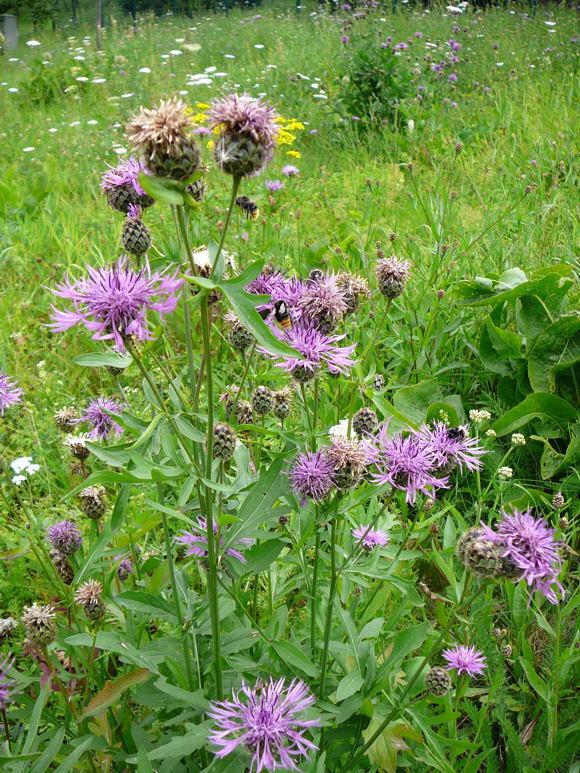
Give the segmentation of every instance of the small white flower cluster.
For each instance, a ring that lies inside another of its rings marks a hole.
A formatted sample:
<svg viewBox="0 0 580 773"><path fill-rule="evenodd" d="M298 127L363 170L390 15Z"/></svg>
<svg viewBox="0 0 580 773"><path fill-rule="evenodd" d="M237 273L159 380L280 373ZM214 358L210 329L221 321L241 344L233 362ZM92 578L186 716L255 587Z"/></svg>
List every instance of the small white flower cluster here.
<svg viewBox="0 0 580 773"><path fill-rule="evenodd" d="M348 431L349 427L349 423L348 419L343 419L336 425L332 426L329 430L329 436L334 437L348 439L349 437Z"/></svg>
<svg viewBox="0 0 580 773"><path fill-rule="evenodd" d="M512 445L517 446L523 446L526 444L526 440L523 434L519 433L513 433L511 437L511 441Z"/></svg>
<svg viewBox="0 0 580 773"><path fill-rule="evenodd" d="M488 429L485 434L487 437L492 438L492 439L496 437L496 432L492 429Z"/></svg>
<svg viewBox="0 0 580 773"><path fill-rule="evenodd" d="M499 468L498 472L498 476L500 480L507 481L513 477L513 469L509 467L505 466Z"/></svg>
<svg viewBox="0 0 580 773"><path fill-rule="evenodd" d="M32 457L28 456L20 457L11 462L11 468L15 474L12 478L13 483L18 486L27 480L28 476L34 474L40 470L40 465L33 463Z"/></svg>
<svg viewBox="0 0 580 773"><path fill-rule="evenodd" d="M491 414L489 411L485 410L474 409L469 412L469 417L471 421L475 424L480 424L487 420L491 419Z"/></svg>

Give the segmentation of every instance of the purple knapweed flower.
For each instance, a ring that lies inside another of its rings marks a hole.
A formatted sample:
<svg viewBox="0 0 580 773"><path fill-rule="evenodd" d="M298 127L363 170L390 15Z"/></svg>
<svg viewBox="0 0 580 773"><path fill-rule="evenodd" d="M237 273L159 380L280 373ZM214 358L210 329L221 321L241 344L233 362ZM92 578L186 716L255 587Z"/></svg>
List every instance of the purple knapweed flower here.
<svg viewBox="0 0 580 773"><path fill-rule="evenodd" d="M268 295L272 296L282 291L286 280L284 274L281 270L277 269L272 271L265 271L260 274L253 280L245 286L246 292L258 295Z"/></svg>
<svg viewBox="0 0 580 773"><path fill-rule="evenodd" d="M488 452L480 446L477 438L470 438L464 428L460 427L449 428L444 422L435 422L432 427L425 425L418 430L417 436L423 439L428 448L434 453L436 469L445 470L450 466L458 466L463 472L463 467L471 471L481 469L482 463L479 457Z"/></svg>
<svg viewBox="0 0 580 773"><path fill-rule="evenodd" d="M269 181L265 181L264 184L267 189L272 192L275 192L283 189L284 185L281 181L277 180L273 180Z"/></svg>
<svg viewBox="0 0 580 773"><path fill-rule="evenodd" d="M113 340L119 351L124 353L126 340L132 335L141 340L148 340L153 338L147 324L146 314L149 309L165 315L175 310L178 300L177 292L185 280L178 278L178 269L171 275L164 272L152 273L148 263L138 271L133 270L122 256L114 265L97 269L88 266L88 277L73 282L68 279L52 291L55 295L73 301L74 310L60 311L54 307L53 322L49 326L56 332L64 331L78 323L84 324L87 329L94 332L93 338L97 340Z"/></svg>
<svg viewBox="0 0 580 773"><path fill-rule="evenodd" d="M216 758L222 758L242 747L253 755L250 767L251 773L260 773L264 770L271 771L283 768L298 771L296 757L308 757L309 752L319 748L304 736L306 729L320 725L319 719L307 720L302 717L303 713L315 703L315 699L304 682L293 679L287 687L283 678L275 682L271 677L267 683L259 682L252 688L244 684L240 690L233 692L231 700L211 703L207 714L218 726L210 733L209 740L220 749L216 753Z"/></svg>
<svg viewBox="0 0 580 773"><path fill-rule="evenodd" d="M208 556L207 521L204 517L200 517L191 527L193 531L181 531L179 535L175 538L178 543L186 547L186 555L204 558ZM234 557L242 563L246 563L246 560L242 553L234 548L227 548L225 554ZM253 544L253 540L246 538L240 538L236 544L248 546ZM223 545L223 536L220 532L219 539L219 543L216 547L219 555L220 549ZM213 525L214 534L218 534L218 525L214 520Z"/></svg>
<svg viewBox="0 0 580 773"><path fill-rule="evenodd" d="M276 110L259 99L251 97L247 94L232 94L213 102L208 111L208 120L211 127L239 134L246 134L256 142L263 144L267 148L274 148L279 129L276 119L277 115Z"/></svg>
<svg viewBox="0 0 580 773"><path fill-rule="evenodd" d="M335 473L333 463L322 450L314 452L304 452L296 457L292 467L288 474L291 481L291 487L300 497L301 506L305 504L309 498L319 503L328 495L335 485Z"/></svg>
<svg viewBox="0 0 580 773"><path fill-rule="evenodd" d="M348 305L343 291L337 283L335 274L325 274L319 280L308 281L299 301L298 306L302 313L302 318L310 321L325 332L334 328L348 310Z"/></svg>
<svg viewBox="0 0 580 773"><path fill-rule="evenodd" d="M85 422L89 424L91 429L88 435L90 439L104 439L113 430L118 437L123 431L122 427L109 415L110 413L119 414L123 413L123 406L111 398L104 398L100 397L92 400L89 404L85 413L76 422L77 424Z"/></svg>
<svg viewBox="0 0 580 773"><path fill-rule="evenodd" d="M55 523L48 527L47 532L47 539L51 546L60 553L67 556L71 555L79 549L82 543L82 536L81 532L74 522L68 520L64 520Z"/></svg>
<svg viewBox="0 0 580 773"><path fill-rule="evenodd" d="M371 526L362 526L352 530L352 535L355 540L360 543L365 550L370 551L377 547L385 546L389 541L389 536L382 530L374 530L369 527Z"/></svg>
<svg viewBox="0 0 580 773"><path fill-rule="evenodd" d="M457 82L458 78L457 74L455 73L450 73L448 76L448 81L453 82Z"/></svg>
<svg viewBox="0 0 580 773"><path fill-rule="evenodd" d="M13 697L16 693L17 683L9 678L8 674L12 666L14 661L7 656L4 660L0 662L0 711L5 712L13 701Z"/></svg>
<svg viewBox="0 0 580 773"><path fill-rule="evenodd" d="M563 597L564 589L558 579L562 561L560 553L561 541L554 539L555 530L549 527L545 519L532 517L532 508L522 513L516 509L510 514L503 512L503 520L498 523L495 531L482 524L484 531L484 538L496 543L504 548L503 557L521 571L521 576L515 580L524 579L533 590L541 593L553 604L558 604L558 596L553 586L555 585Z"/></svg>
<svg viewBox="0 0 580 773"><path fill-rule="evenodd" d="M288 177L295 176L299 174L299 169L295 166L290 164L284 166L281 171L283 175Z"/></svg>
<svg viewBox="0 0 580 773"><path fill-rule="evenodd" d="M350 39L349 36L345 35L344 35L342 36L341 37L341 41L343 44L347 44L348 43Z"/></svg>
<svg viewBox="0 0 580 773"><path fill-rule="evenodd" d="M145 192L139 183L139 177L140 173L149 174L141 159L131 157L122 161L115 167L108 165L109 169L102 175L100 186L103 191L108 192L124 185L130 184L138 195L145 195Z"/></svg>
<svg viewBox="0 0 580 773"><path fill-rule="evenodd" d="M281 330L277 326L272 328L275 335L281 340L287 343L302 356L296 357L290 355L282 358L281 362L277 362L276 366L297 377L296 370L302 372L303 380L309 380L303 376L307 373L314 378L325 363L330 373L347 375L356 363L351 357L356 345L340 347L336 344L346 335L328 335L321 331L311 322L300 322L289 329ZM271 352L263 347L259 347L259 351L271 359L280 359L279 355Z"/></svg>
<svg viewBox="0 0 580 773"><path fill-rule="evenodd" d="M378 485L388 484L406 492L406 502L415 503L418 491L431 498L435 498L435 490L440 487L447 487L447 478L438 476L436 469L436 458L434 453L420 436L413 434L405 436L400 432L392 436L388 434L388 421L381 425L377 434L365 440L369 456L378 471L372 475L372 481Z"/></svg>
<svg viewBox="0 0 580 773"><path fill-rule="evenodd" d="M472 677L483 673L486 667L486 659L482 652L472 647L460 645L452 649L444 650L442 654L447 663L447 670L451 670L456 669L458 674L466 673Z"/></svg>
<svg viewBox="0 0 580 773"><path fill-rule="evenodd" d="M128 556L123 558L120 554L115 557L115 561L121 559L117 566L116 573L118 578L123 582L129 575L133 573L134 569L132 562Z"/></svg>
<svg viewBox="0 0 580 773"><path fill-rule="evenodd" d="M23 390L17 386L17 383L0 370L0 416L3 416L6 408L22 401Z"/></svg>
<svg viewBox="0 0 580 773"><path fill-rule="evenodd" d="M394 48L395 51L402 51L407 49L409 45L403 42L400 42L395 45Z"/></svg>

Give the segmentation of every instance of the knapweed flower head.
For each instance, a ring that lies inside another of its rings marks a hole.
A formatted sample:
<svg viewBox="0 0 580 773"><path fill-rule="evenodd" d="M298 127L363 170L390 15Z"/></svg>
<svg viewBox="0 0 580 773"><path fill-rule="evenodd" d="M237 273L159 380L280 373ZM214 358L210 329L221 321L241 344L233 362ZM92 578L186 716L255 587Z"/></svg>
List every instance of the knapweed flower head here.
<svg viewBox="0 0 580 773"><path fill-rule="evenodd" d="M365 447L357 439L347 439L339 437L333 437L329 447L324 450L326 458L331 461L335 475L335 485L343 491L356 485L361 479L369 459Z"/></svg>
<svg viewBox="0 0 580 773"><path fill-rule="evenodd" d="M117 566L116 573L118 578L123 582L134 570L133 565L131 560L127 557L122 558L118 555L115 560L121 559Z"/></svg>
<svg viewBox="0 0 580 773"><path fill-rule="evenodd" d="M410 262L394 256L381 258L377 261L376 268L377 281L380 292L388 298L395 298L401 294L410 275L411 270L411 266Z"/></svg>
<svg viewBox="0 0 580 773"><path fill-rule="evenodd" d="M32 643L43 647L53 641L56 635L55 612L53 607L49 605L41 605L35 604L23 608L22 620L26 633L27 637Z"/></svg>
<svg viewBox="0 0 580 773"><path fill-rule="evenodd" d="M377 434L366 439L365 443L369 456L376 468L371 479L378 485L388 484L406 492L406 502L415 503L418 491L429 497L434 498L436 489L440 487L447 487L447 478L439 476L436 470L436 458L434 453L420 436L413 434L404 435L401 431L393 435L388 435L388 421L381 425Z"/></svg>
<svg viewBox="0 0 580 773"><path fill-rule="evenodd" d="M50 326L56 332L62 332L79 323L84 324L87 329L93 332L93 338L97 340L112 340L119 351L124 353L127 340L132 337L142 340L149 340L153 338L147 324L147 311L157 311L161 316L171 313L176 307L178 300L178 291L184 280L179 278L177 270L171 275L165 272L151 272L149 264L136 271L129 266L126 259L122 257L113 265L97 269L88 266L88 277L74 281L67 279L52 292L57 296L72 301L73 309L59 310L54 307L53 321Z"/></svg>
<svg viewBox="0 0 580 773"><path fill-rule="evenodd" d="M23 390L17 385L17 382L12 379L0 370L0 416L3 416L6 408L22 401Z"/></svg>
<svg viewBox="0 0 580 773"><path fill-rule="evenodd" d="M382 547L389 543L389 536L383 530L377 529L373 529L369 526L361 526L353 529L352 534L353 538L367 551L371 551L378 547Z"/></svg>
<svg viewBox="0 0 580 773"><path fill-rule="evenodd" d="M465 646L461 645L450 649L444 650L442 654L448 665L446 667L448 671L455 669L459 675L466 673L471 677L482 674L486 667L486 659L482 652L478 650L473 646Z"/></svg>
<svg viewBox="0 0 580 773"><path fill-rule="evenodd" d="M0 645L12 637L15 630L18 624L16 620L10 616L6 618L0 618Z"/></svg>
<svg viewBox="0 0 580 773"><path fill-rule="evenodd" d="M109 192L123 186L130 185L139 196L145 195L145 192L139 183L139 175L142 173L148 173L141 159L132 157L123 160L115 167L108 165L109 169L102 175L100 186L104 192Z"/></svg>
<svg viewBox="0 0 580 773"><path fill-rule="evenodd" d="M281 181L277 180L269 180L264 183L265 187L271 192L276 192L280 190L284 189L284 185Z"/></svg>
<svg viewBox="0 0 580 773"><path fill-rule="evenodd" d="M221 170L236 177L244 177L256 175L271 161L279 131L279 127L276 121L276 111L259 99L255 99L246 94L232 94L216 101L211 105L208 115L210 125L219 132L219 137L214 147L214 159Z"/></svg>
<svg viewBox="0 0 580 773"><path fill-rule="evenodd" d="M474 470L481 469L482 463L479 457L488 452L479 445L478 439L469 437L466 427L449 427L443 422L435 422L432 427L425 425L419 429L417 434L433 452L437 469L447 471L452 467L458 466L462 471L464 467L468 470Z"/></svg>
<svg viewBox="0 0 580 773"><path fill-rule="evenodd" d="M363 277L344 272L336 276L336 285L343 295L344 300L347 306L347 313L352 313L358 308L359 304L363 298L369 298L371 294L367 280Z"/></svg>
<svg viewBox="0 0 580 773"><path fill-rule="evenodd" d="M218 749L215 757L222 758L242 747L252 755L250 773L260 773L264 770L271 771L283 768L298 771L295 758L302 757L307 758L310 751L316 751L317 747L304 736L307 730L320 724L319 719L306 720L303 715L316 701L306 685L301 680L292 680L288 686L283 678L275 682L271 677L269 682L259 682L252 688L246 685L233 693L231 700L211 703L207 715L217 723L208 738Z"/></svg>
<svg viewBox="0 0 580 773"><path fill-rule="evenodd" d="M487 526L482 525L485 538L503 547L503 558L520 571L515 580L524 579L530 588L542 594L553 604L559 603L556 588L563 596L564 590L558 578L561 568L562 558L560 552L561 541L554 538L555 530L549 527L544 518L532 516L532 508L522 513L516 509L510 514L502 513L503 517L494 530Z"/></svg>
<svg viewBox="0 0 580 773"><path fill-rule="evenodd" d="M346 335L328 335L319 329L311 322L302 322L284 330L273 326L273 331L275 335L299 353L298 357L290 355L284 357L275 365L301 381L306 381L316 376L322 366L326 365L330 373L347 375L356 362L352 357L356 344L343 347L337 345ZM271 352L263 347L259 347L259 351L271 359L280 359L279 355Z"/></svg>
<svg viewBox="0 0 580 773"><path fill-rule="evenodd" d="M335 486L335 472L332 462L324 452L319 450L315 452L305 452L297 456L288 474L291 482L291 487L300 497L301 505L305 504L309 498L319 503L325 498Z"/></svg>
<svg viewBox="0 0 580 773"><path fill-rule="evenodd" d="M105 604L102 597L103 589L102 585L99 581L91 579L81 585L74 594L74 598L75 602L82 606L88 619L95 623L100 622L105 613Z"/></svg>
<svg viewBox="0 0 580 773"><path fill-rule="evenodd" d="M312 322L323 331L328 332L336 327L348 310L345 294L337 283L337 277L333 274L326 274L316 281L309 281L304 289L298 304L303 318Z"/></svg>
<svg viewBox="0 0 580 773"><path fill-rule="evenodd" d="M13 701L13 697L17 691L17 683L9 678L9 672L13 664L13 660L9 657L7 657L0 661L0 711L5 712Z"/></svg>
<svg viewBox="0 0 580 773"><path fill-rule="evenodd" d="M106 398L100 397L90 401L84 414L79 418L77 423L86 423L90 426L89 439L105 439L112 431L118 436L124 432L122 428L113 418L110 414L121 414L123 411L123 406L112 398Z"/></svg>
<svg viewBox="0 0 580 773"><path fill-rule="evenodd" d="M289 177L296 176L299 174L299 170L296 166L292 165L286 165L282 168L281 172L283 175Z"/></svg>
<svg viewBox="0 0 580 773"><path fill-rule="evenodd" d="M141 107L139 113L132 117L127 127L127 135L135 147L139 148L147 156L153 148L159 148L169 155L178 155L182 139L191 131L191 123L186 104L181 100L173 98L168 100L162 100L152 108Z"/></svg>
<svg viewBox="0 0 580 773"><path fill-rule="evenodd" d="M186 556L193 556L203 558L208 557L207 521L204 517L200 517L191 527L192 531L181 531L179 535L175 538L177 543L186 547ZM225 549L225 554L233 557L242 563L246 563L246 560L241 551L233 547ZM240 538L235 544L240 547L253 545L253 541L248 538ZM223 552L222 549L224 542L224 534L220 533L217 548L218 555ZM213 525L213 530L214 534L218 535L218 525L214 520Z"/></svg>
<svg viewBox="0 0 580 773"><path fill-rule="evenodd" d="M47 539L53 549L66 556L72 555L75 551L79 549L82 543L82 536L81 532L74 522L68 520L64 520L55 523L48 527L47 532Z"/></svg>

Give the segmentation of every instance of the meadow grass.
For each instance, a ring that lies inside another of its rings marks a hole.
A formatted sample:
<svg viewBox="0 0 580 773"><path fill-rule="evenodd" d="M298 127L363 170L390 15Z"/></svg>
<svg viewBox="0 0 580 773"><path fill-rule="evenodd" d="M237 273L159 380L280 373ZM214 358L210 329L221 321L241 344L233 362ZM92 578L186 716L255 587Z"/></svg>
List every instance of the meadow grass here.
<svg viewBox="0 0 580 773"><path fill-rule="evenodd" d="M497 419L509 407L495 372L483 368L477 341L488 308L460 304L460 283L518 267L528 274L539 268L576 262L577 142L576 18L570 10L540 8L534 17L518 6L452 16L442 7L371 15L342 26L337 18L306 6L300 14L270 7L183 18L141 18L135 31L120 17L105 28L100 52L90 25L24 33L24 39L40 41L0 59L0 161L0 369L17 379L25 391L25 405L0 421L2 487L7 510L34 508L37 526L71 511L64 497L79 480L70 474L51 415L65 404L81 407L93 396L118 393L146 413L138 372L118 379L100 368L80 368L72 361L79 354L103 349L87 335L53 334L48 327L53 288L67 273L79 277L86 265L101 265L119 256L120 215L108 207L98 185L103 171L131 153L124 126L140 105L179 95L198 113L219 94L243 90L270 101L284 118L301 123L291 144L280 146L270 167L261 176L244 180L241 192L256 201L261 215L251 222L236 210L225 244L242 269L261 257L302 276L317 267L372 276L378 250L410 260L413 273L406 292L393 304L387 322L374 298L343 330L367 355L344 391L330 379L321 386L319 422L327 428L367 403L374 374L385 376L387 398L402 407L408 386L428 384L444 398L459 396L463 419L470 409L485 408ZM398 728L414 749L403 764L414 770L499 770L505 754L513 771L559 770L558 754L569 748L573 713L568 678L575 597L559 612L527 606L522 584L509 586L501 605L487 587L471 629L490 660L489 692L461 683L466 699L462 721L449 697L438 699L442 717L433 730L421 708L409 707L404 724L386 729L364 763L348 749L369 739L389 711L360 710L342 741L340 726L325 731L329 752L307 770L395 770ZM372 576L341 579L339 599L364 625L383 614L388 632L398 631L395 647L406 647L405 630L434 621L443 628L454 619L436 597L450 583L440 581L459 532L508 502L547 503L560 488L571 505L578 491L577 474L543 477L542 438L513 449L506 438L489 447L481 483L458 482L433 516L400 502L385 513L384 527L398 530L397 517L409 518L410 532L400 526L400 553L387 554L407 583L412 560L423 564L418 576L435 594L425 602L415 589L400 610L397 585L382 581L378 599ZM352 52L388 40L409 43L398 55L403 68L422 68L389 121L369 129L343 107L346 92L359 86L353 79ZM33 556L0 565L3 614L18 616L21 606L53 593ZM219 240L229 200L229 178L211 167L206 198L191 220L191 237L196 246ZM290 561L239 592L244 604L273 623L280 600L301 592ZM144 553L160 554L159 516L138 492L129 505L125 533L116 536L115 549L125 553L137 541ZM155 268L180 257L169 208L156 203L150 261ZM457 81L429 79L423 59L454 36L462 43ZM245 360L229 351L220 319L216 320L215 377L219 388L240 379ZM29 454L42 468L21 491L11 484L10 460ZM255 362L249 381L281 387L288 381L263 360ZM264 439L252 441L253 460L264 463L284 450L265 431ZM184 354L184 319L176 314L167 362L174 365ZM123 752L140 773L152 769L133 757L145 731L123 732ZM147 743L168 742L190 716L156 724ZM490 631L506 625L514 655L497 652ZM305 524L292 549L305 562L313 532ZM378 665L388 660L394 642L383 632L377 639ZM515 476L506 486L493 476L507 454ZM355 662L338 641L332 654L346 674ZM205 770L179 756L159 770ZM169 580L159 565L147 590L159 594ZM291 624L306 626L305 610L298 603L290 609ZM460 605L466 579L452 583L451 602ZM194 324L195 363L199 364L202 333ZM211 166L211 138L201 137L205 162ZM280 170L288 163L300 168L297 177L285 177ZM18 552L19 541L7 529L6 548ZM281 179L285 188L271 193L263 182ZM256 666L240 655L237 670ZM187 686L172 664L174 683ZM550 641L528 643L531 632ZM342 637L355 636L346 621ZM565 729L558 735L558 709ZM565 535L574 544L575 527ZM341 534L349 542L345 519ZM384 696L385 684L372 697Z"/></svg>

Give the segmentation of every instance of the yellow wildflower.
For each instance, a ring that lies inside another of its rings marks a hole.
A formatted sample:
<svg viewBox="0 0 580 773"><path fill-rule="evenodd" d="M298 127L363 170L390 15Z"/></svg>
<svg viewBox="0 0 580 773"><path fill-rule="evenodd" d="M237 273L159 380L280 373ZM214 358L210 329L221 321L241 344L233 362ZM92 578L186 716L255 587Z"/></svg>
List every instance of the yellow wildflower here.
<svg viewBox="0 0 580 773"><path fill-rule="evenodd" d="M200 110L204 110L209 109L210 105L206 103L198 102L196 103L196 107L200 109Z"/></svg>
<svg viewBox="0 0 580 773"><path fill-rule="evenodd" d="M290 150L285 153L296 158L301 158L301 153L298 152L293 150Z"/></svg>

